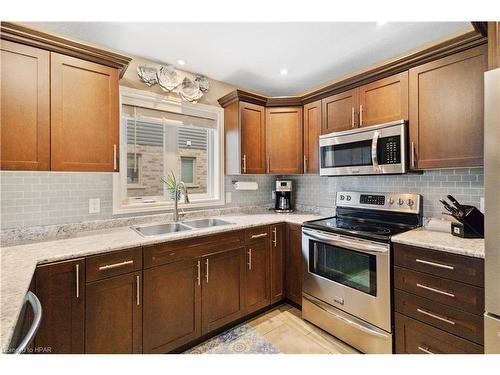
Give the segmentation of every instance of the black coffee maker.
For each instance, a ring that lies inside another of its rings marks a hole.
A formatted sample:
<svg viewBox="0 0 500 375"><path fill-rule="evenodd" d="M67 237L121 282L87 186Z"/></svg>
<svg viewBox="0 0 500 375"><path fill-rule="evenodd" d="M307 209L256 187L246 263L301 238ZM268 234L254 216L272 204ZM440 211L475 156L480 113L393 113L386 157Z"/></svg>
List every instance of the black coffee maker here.
<svg viewBox="0 0 500 375"><path fill-rule="evenodd" d="M287 213L293 211L292 204L292 180L276 180L275 199L275 211L278 213Z"/></svg>

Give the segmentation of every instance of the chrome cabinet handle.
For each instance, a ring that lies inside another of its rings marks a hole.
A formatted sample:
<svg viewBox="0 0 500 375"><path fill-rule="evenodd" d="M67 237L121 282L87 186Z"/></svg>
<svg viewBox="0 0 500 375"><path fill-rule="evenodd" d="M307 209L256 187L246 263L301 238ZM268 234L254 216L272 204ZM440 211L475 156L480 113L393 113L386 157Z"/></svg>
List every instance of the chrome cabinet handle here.
<svg viewBox="0 0 500 375"><path fill-rule="evenodd" d="M270 157L268 157L267 160L267 171L269 174L270 170Z"/></svg>
<svg viewBox="0 0 500 375"><path fill-rule="evenodd" d="M415 168L416 161L415 154L415 146L414 142L411 142L411 164L412 168Z"/></svg>
<svg viewBox="0 0 500 375"><path fill-rule="evenodd" d="M207 258L205 262L206 268L206 275L205 273L206 280L207 285L209 281L209 259Z"/></svg>
<svg viewBox="0 0 500 375"><path fill-rule="evenodd" d="M377 153L378 145L378 141L380 134L377 130L373 135L372 142L371 152L372 162L374 168L377 172L379 169L378 158Z"/></svg>
<svg viewBox="0 0 500 375"><path fill-rule="evenodd" d="M445 291L437 289L421 284L417 283L416 286L420 288L434 292L440 294L445 295L450 297L455 298L455 294Z"/></svg>
<svg viewBox="0 0 500 375"><path fill-rule="evenodd" d="M436 314L431 313L425 310L418 308L417 307L416 311L427 316L434 318L441 321L445 322L449 324L453 325L457 324L455 322L444 317L440 316Z"/></svg>
<svg viewBox="0 0 500 375"><path fill-rule="evenodd" d="M243 173L246 173L246 156L244 153L243 158Z"/></svg>
<svg viewBox="0 0 500 375"><path fill-rule="evenodd" d="M354 128L355 126L355 111L354 107L352 107L351 116L351 127Z"/></svg>
<svg viewBox="0 0 500 375"><path fill-rule="evenodd" d="M197 262L197 284L198 286L201 285L201 262L199 259Z"/></svg>
<svg viewBox="0 0 500 375"><path fill-rule="evenodd" d="M441 268L452 270L456 269L455 268L454 266L447 265L423 260L417 258L417 259L414 260L418 263L420 263L436 267Z"/></svg>
<svg viewBox="0 0 500 375"><path fill-rule="evenodd" d="M275 226L273 229L273 246L276 247L277 245L277 229Z"/></svg>
<svg viewBox="0 0 500 375"><path fill-rule="evenodd" d="M304 154L303 161L303 165L304 173L308 172L307 171L307 158Z"/></svg>
<svg viewBox="0 0 500 375"><path fill-rule="evenodd" d="M79 281L80 277L79 276L79 264L76 264L75 267L76 286L76 298L79 298L79 288L80 290Z"/></svg>
<svg viewBox="0 0 500 375"><path fill-rule="evenodd" d="M251 239L255 239L265 237L269 234L266 233L263 233L259 234L253 235L252 234Z"/></svg>
<svg viewBox="0 0 500 375"><path fill-rule="evenodd" d="M249 258L248 265L249 270L253 269L252 268L252 250L253 249L249 248L248 253Z"/></svg>
<svg viewBox="0 0 500 375"><path fill-rule="evenodd" d="M117 171L117 146L115 143L113 146L113 170Z"/></svg>
<svg viewBox="0 0 500 375"><path fill-rule="evenodd" d="M428 347L424 347L418 346L417 348L421 351L427 354L436 354L431 351L430 350Z"/></svg>
<svg viewBox="0 0 500 375"><path fill-rule="evenodd" d="M135 262L132 260L127 260L129 261L125 261L117 263L106 265L101 266L98 268L100 271L110 269L121 267L127 265L132 264Z"/></svg>
<svg viewBox="0 0 500 375"><path fill-rule="evenodd" d="M18 347L12 351L13 354L19 354L23 353L33 340L40 326L42 317L42 307L40 302L36 295L33 292L29 291L25 294L24 303L28 303L31 305L33 313L33 320L31 325L25 337L21 341Z"/></svg>
<svg viewBox="0 0 500 375"><path fill-rule="evenodd" d="M140 303L140 277L138 274L136 277L136 303L139 307Z"/></svg>
<svg viewBox="0 0 500 375"><path fill-rule="evenodd" d="M360 103L359 110L359 125L360 127L363 126L363 107Z"/></svg>

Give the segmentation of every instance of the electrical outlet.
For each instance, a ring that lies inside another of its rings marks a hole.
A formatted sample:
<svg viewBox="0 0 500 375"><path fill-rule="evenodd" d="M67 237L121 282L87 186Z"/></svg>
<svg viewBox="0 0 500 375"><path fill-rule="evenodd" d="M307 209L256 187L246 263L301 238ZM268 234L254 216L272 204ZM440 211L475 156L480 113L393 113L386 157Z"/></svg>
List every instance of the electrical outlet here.
<svg viewBox="0 0 500 375"><path fill-rule="evenodd" d="M91 198L93 199L89 199L89 213L99 213L100 211L100 199L98 198Z"/></svg>
<svg viewBox="0 0 500 375"><path fill-rule="evenodd" d="M226 203L231 203L232 199L232 195L231 192L226 192Z"/></svg>

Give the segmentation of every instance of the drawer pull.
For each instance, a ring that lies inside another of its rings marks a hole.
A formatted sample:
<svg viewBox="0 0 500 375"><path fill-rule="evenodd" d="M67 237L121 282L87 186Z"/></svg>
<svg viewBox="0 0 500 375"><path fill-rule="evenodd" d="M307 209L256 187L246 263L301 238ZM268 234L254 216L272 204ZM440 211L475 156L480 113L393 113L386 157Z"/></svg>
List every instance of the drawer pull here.
<svg viewBox="0 0 500 375"><path fill-rule="evenodd" d="M197 262L197 285L200 286L201 284L201 262L199 259Z"/></svg>
<svg viewBox="0 0 500 375"><path fill-rule="evenodd" d="M116 268L128 265L133 264L134 261L132 260L127 260L129 261L125 261L118 263L117 263L101 266L98 269L101 271L105 270L110 269Z"/></svg>
<svg viewBox="0 0 500 375"><path fill-rule="evenodd" d="M456 268L453 266L451 266L443 264L432 262L424 260L419 259L415 259L416 262L432 266L446 269L453 270Z"/></svg>
<svg viewBox="0 0 500 375"><path fill-rule="evenodd" d="M136 305L140 306L140 277L138 274L136 277Z"/></svg>
<svg viewBox="0 0 500 375"><path fill-rule="evenodd" d="M437 289L421 284L417 283L416 286L420 288L434 292L440 294L445 295L450 297L455 298L455 294L441 290Z"/></svg>
<svg viewBox="0 0 500 375"><path fill-rule="evenodd" d="M80 280L79 269L79 264L76 264L75 266L76 284L76 298L79 298L80 290L79 292L80 287L79 284Z"/></svg>
<svg viewBox="0 0 500 375"><path fill-rule="evenodd" d="M421 309L419 308L417 308L417 312L423 314L441 321L445 322L449 324L453 325L457 324L455 322L446 318L429 312Z"/></svg>
<svg viewBox="0 0 500 375"><path fill-rule="evenodd" d="M251 239L255 239L265 237L269 234L266 233L263 233L259 234L253 235L252 234Z"/></svg>
<svg viewBox="0 0 500 375"><path fill-rule="evenodd" d="M251 272L252 268L252 250L253 249L249 248L248 253L248 259L249 259L248 264L248 268Z"/></svg>
<svg viewBox="0 0 500 375"><path fill-rule="evenodd" d="M273 246L276 247L277 245L277 229L275 226L273 229Z"/></svg>
<svg viewBox="0 0 500 375"><path fill-rule="evenodd" d="M417 348L421 351L427 354L436 354L432 352L428 347L424 347L418 346Z"/></svg>

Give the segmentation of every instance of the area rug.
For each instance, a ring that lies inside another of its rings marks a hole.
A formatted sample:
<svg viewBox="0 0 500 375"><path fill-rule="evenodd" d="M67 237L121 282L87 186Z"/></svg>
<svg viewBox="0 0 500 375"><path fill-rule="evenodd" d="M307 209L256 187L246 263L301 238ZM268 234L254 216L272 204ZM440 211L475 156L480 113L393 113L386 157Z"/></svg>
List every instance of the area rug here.
<svg viewBox="0 0 500 375"><path fill-rule="evenodd" d="M224 332L219 335L212 338L185 352L185 354L278 354L281 352L274 345L252 327L248 324L243 324Z"/></svg>

